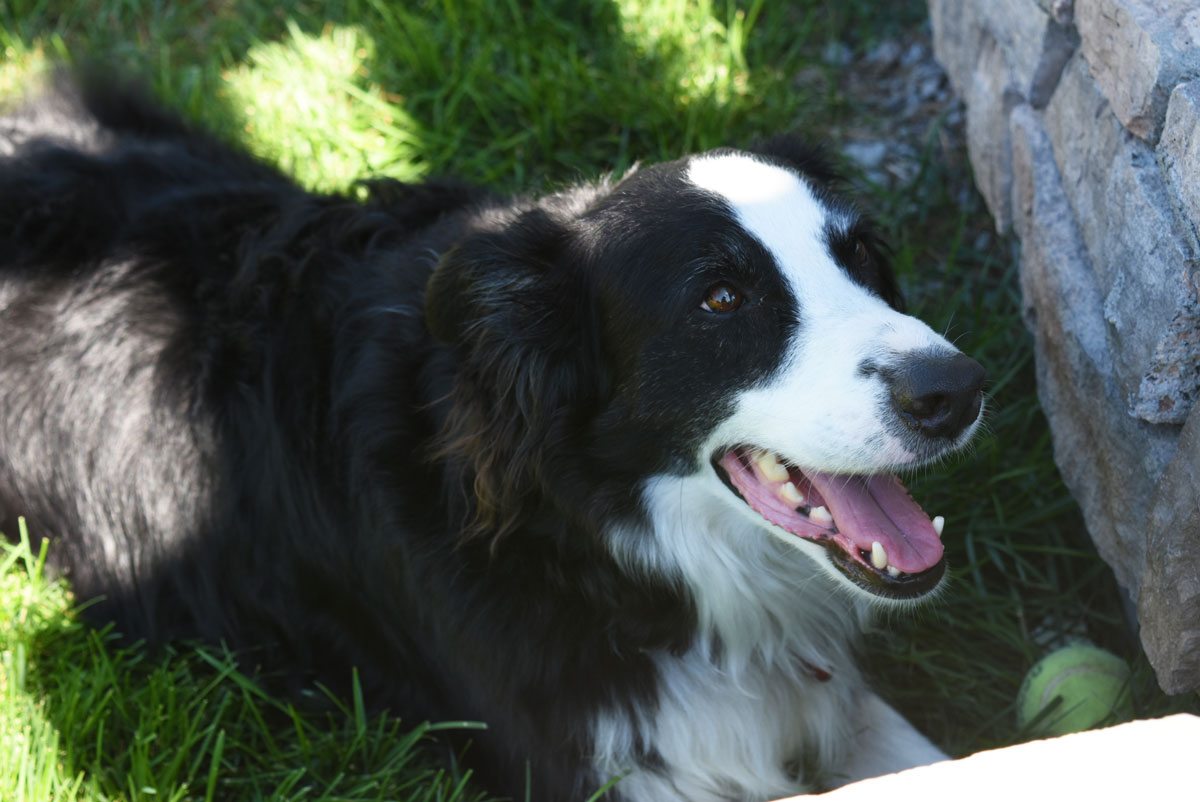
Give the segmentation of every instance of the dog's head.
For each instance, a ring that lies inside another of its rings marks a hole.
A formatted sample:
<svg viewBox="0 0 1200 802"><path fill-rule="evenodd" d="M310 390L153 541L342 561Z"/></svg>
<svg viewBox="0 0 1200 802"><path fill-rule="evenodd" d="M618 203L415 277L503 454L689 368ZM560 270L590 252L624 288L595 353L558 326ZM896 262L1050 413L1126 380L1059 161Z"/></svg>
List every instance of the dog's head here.
<svg viewBox="0 0 1200 802"><path fill-rule="evenodd" d="M753 151L717 151L637 170L612 186L552 198L492 217L445 258L430 282L426 306L431 330L459 353L459 375L447 443L472 463L484 524L499 532L547 500L603 538L600 522L645 514L646 489L662 476L686 478L690 503L707 516L754 523L764 538L780 538L807 553L838 580L878 597L910 600L932 591L944 573L940 525L913 502L893 471L924 465L964 446L980 423L984 370L923 323L904 313L895 282L871 227L855 209L829 191L829 171L788 140L777 140Z"/></svg>

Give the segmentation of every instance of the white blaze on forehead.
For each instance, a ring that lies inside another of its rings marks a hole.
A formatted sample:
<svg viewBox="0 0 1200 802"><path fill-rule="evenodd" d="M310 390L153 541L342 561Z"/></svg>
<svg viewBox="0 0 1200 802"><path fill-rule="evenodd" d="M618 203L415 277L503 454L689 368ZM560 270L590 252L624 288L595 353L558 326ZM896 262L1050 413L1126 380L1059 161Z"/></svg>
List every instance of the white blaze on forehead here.
<svg viewBox="0 0 1200 802"><path fill-rule="evenodd" d="M841 229L847 227L850 221L820 201L806 182L791 170L759 160L745 153L698 157L689 164L688 178L698 187L719 195L728 202L742 227L770 252L799 301L821 285L837 284L837 291L859 299L870 294L853 283L836 263L829 250L827 228L830 223Z"/></svg>
<svg viewBox="0 0 1200 802"><path fill-rule="evenodd" d="M801 277L797 273L803 266L816 262L832 263L828 250L825 229L831 218L830 210L818 200L807 184L790 170L758 160L745 154L696 157L689 165L688 176L692 184L722 197L730 204L743 227L771 252L795 290Z"/></svg>
<svg viewBox="0 0 1200 802"><path fill-rule="evenodd" d="M816 205L811 193L792 171L764 162L744 154L724 154L715 156L700 156L693 159L689 165L689 179L697 186L721 195L735 205L786 202L798 194L809 199L810 205Z"/></svg>

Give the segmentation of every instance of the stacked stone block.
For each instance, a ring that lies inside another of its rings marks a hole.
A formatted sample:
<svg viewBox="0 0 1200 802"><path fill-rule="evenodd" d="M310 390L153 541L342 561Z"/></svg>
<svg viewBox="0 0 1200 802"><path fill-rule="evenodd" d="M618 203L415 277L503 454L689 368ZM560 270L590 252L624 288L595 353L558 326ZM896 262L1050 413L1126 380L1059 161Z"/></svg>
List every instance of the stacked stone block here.
<svg viewBox="0 0 1200 802"><path fill-rule="evenodd" d="M1058 465L1082 508L1092 539L1136 604L1143 644L1164 689L1172 694L1200 688L1200 412L1193 411L1200 394L1200 22L1200 3L1188 0L929 0L936 54L966 106L968 144L976 181L1000 232L1013 232L1020 244L1025 320L1035 335L1039 394L1051 425Z"/></svg>

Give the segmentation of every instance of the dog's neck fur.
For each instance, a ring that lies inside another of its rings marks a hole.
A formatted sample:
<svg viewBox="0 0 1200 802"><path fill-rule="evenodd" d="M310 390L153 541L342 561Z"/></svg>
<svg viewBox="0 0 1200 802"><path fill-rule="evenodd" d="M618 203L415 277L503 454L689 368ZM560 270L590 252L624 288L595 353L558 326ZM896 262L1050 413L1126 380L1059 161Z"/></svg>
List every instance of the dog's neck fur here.
<svg viewBox="0 0 1200 802"><path fill-rule="evenodd" d="M647 525L616 530L610 539L616 558L628 571L678 577L695 602L699 627L696 648L712 656L715 663L735 677L743 667L757 660L769 664L799 656L816 666L847 660L854 636L861 630L868 609L865 602L827 576L806 555L775 538L749 520L741 520L710 494L708 477L657 477L646 485Z"/></svg>
<svg viewBox="0 0 1200 802"><path fill-rule="evenodd" d="M713 496L702 477L657 477L646 486L647 524L612 533L613 551L627 570L677 577L695 602L698 625L697 638L685 654L655 654L659 685L658 704L635 716L612 714L600 717L595 728L596 764L599 782L624 774L618 788L622 798L765 799L812 789L825 778L809 776L805 767L837 765L845 756L840 752L852 739L845 711L863 685L850 651L866 617L866 606L822 573L808 557L733 514ZM639 745L653 744L666 772L638 763Z"/></svg>

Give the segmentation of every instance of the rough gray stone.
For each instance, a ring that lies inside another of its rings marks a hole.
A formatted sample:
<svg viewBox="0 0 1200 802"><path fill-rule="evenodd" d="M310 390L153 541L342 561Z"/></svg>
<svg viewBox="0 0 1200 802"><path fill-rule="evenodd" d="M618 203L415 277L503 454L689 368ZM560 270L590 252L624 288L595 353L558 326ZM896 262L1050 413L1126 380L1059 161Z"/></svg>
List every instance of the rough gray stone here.
<svg viewBox="0 0 1200 802"><path fill-rule="evenodd" d="M1134 414L1151 423L1180 423L1187 414L1195 391L1188 384L1194 373L1177 360L1182 354L1186 361L1188 338L1179 335L1194 318L1191 309L1194 295L1188 281L1194 253L1193 235L1174 212L1175 204L1149 146L1123 129L1106 101L1092 83L1083 60L1078 55L1072 59L1046 109L1045 119L1066 195L1075 214L1102 293L1116 371Z"/></svg>
<svg viewBox="0 0 1200 802"><path fill-rule="evenodd" d="M1000 44L1005 54L1005 63L1011 74L1010 81L1018 92L1037 109L1043 107L1053 91L1064 66L1078 44L1078 38L1073 26L1059 23L1038 0L993 0L982 5L984 23L987 29Z"/></svg>
<svg viewBox="0 0 1200 802"><path fill-rule="evenodd" d="M1181 424L1185 422L1200 395L1200 308L1195 304L1188 304L1171 322L1166 334L1157 345L1150 367L1143 377L1132 405L1132 415L1152 423Z"/></svg>
<svg viewBox="0 0 1200 802"><path fill-rule="evenodd" d="M1115 366L1132 398L1131 410L1150 423L1181 423L1190 409L1190 387L1179 392L1170 386L1194 373L1171 362L1179 355L1186 360L1200 355L1199 351L1188 347L1193 339L1175 332L1199 325L1189 275L1195 251L1190 235L1174 212L1172 200L1151 151L1143 141L1128 135L1113 161L1106 186L1108 193L1105 239L1092 251L1107 263L1106 271L1113 279L1105 298L1105 313L1115 350ZM1166 408L1162 402L1167 395L1175 398L1175 405Z"/></svg>
<svg viewBox="0 0 1200 802"><path fill-rule="evenodd" d="M983 22L988 31L996 40L1004 51L1006 67L1011 71L1013 81L1018 88L1026 87L1030 82L1040 56L1043 33L1049 19L1048 14L1038 7L1036 0L993 0L981 6Z"/></svg>
<svg viewBox="0 0 1200 802"><path fill-rule="evenodd" d="M1163 687L1172 692L1200 686L1200 430L1200 314L1200 80L1176 86L1200 73L1200 1L1184 0L929 0L937 56L965 104L970 155L977 183L1002 232L1009 221L1021 241L1021 280L1026 322L1035 335L1039 395L1051 426L1057 464L1080 505L1097 549L1138 603L1144 643Z"/></svg>
<svg viewBox="0 0 1200 802"><path fill-rule="evenodd" d="M1052 20L1046 26L1043 32L1042 46L1037 65L1031 76L1027 94L1030 103L1036 108L1044 107L1057 85L1066 64L1079 45L1079 39L1076 29L1070 24L1060 24Z"/></svg>
<svg viewBox="0 0 1200 802"><path fill-rule="evenodd" d="M1054 155L1061 175L1063 187L1069 198L1085 242L1098 243L1103 241L1108 199L1106 192L1107 171L1120 146L1123 136L1120 124L1091 80L1086 61L1077 53L1068 63L1057 87L1045 109L1044 118L1046 128L1054 147ZM1111 284L1112 278L1102 273L1099 277L1104 284ZM1095 264L1097 270L1104 271L1107 263Z"/></svg>
<svg viewBox="0 0 1200 802"><path fill-rule="evenodd" d="M1138 602L1142 642L1162 688L1169 694L1200 690L1200 414L1193 414L1182 430L1177 454L1164 473L1154 498L1146 542L1146 566Z"/></svg>
<svg viewBox="0 0 1200 802"><path fill-rule="evenodd" d="M979 61L965 93L966 109L966 129L969 156L977 185L988 206L998 232L1007 232L1011 222L1011 176L1008 113L1019 98L1009 83L1002 47L988 34L983 38Z"/></svg>
<svg viewBox="0 0 1200 802"><path fill-rule="evenodd" d="M980 69L1002 68L1007 75L1002 79L1014 91L1037 108L1044 106L1055 86L1065 64L1078 45L1078 37L1071 22L1071 4L1066 0L929 0L936 56L945 68L957 93L965 99L982 55L986 38L993 38L1004 52L1003 65L996 61Z"/></svg>
<svg viewBox="0 0 1200 802"><path fill-rule="evenodd" d="M1158 155L1174 191L1179 198L1183 209L1193 227L1200 228L1200 131L1200 81L1193 81L1176 87L1170 98L1161 139L1158 146ZM1200 288L1194 281L1193 286Z"/></svg>
<svg viewBox="0 0 1200 802"><path fill-rule="evenodd" d="M1170 93L1179 82L1200 75L1200 6L1193 0L1089 0L1078 4L1075 10L1075 20L1081 41L1081 47L1096 82L1124 126L1138 136L1152 144L1157 141Z"/></svg>
<svg viewBox="0 0 1200 802"><path fill-rule="evenodd" d="M935 56L945 69L955 93L965 100L967 86L972 79L979 59L981 45L984 34L984 24L978 8L979 0L929 0L930 19Z"/></svg>
<svg viewBox="0 0 1200 802"><path fill-rule="evenodd" d="M1024 104L1011 114L1014 228L1021 237L1021 281L1027 321L1035 336L1039 395L1051 424L1056 460L1066 482L1079 503L1101 556L1113 567L1119 581L1134 594L1141 588L1146 511L1157 480L1174 451L1174 434L1133 419L1127 414L1125 396L1112 368L1114 360L1103 311L1104 296L1060 178L1051 144L1038 113Z"/></svg>
<svg viewBox="0 0 1200 802"><path fill-rule="evenodd" d="M1071 25L1074 19L1074 0L1038 0L1040 6L1049 13L1057 23L1064 26Z"/></svg>
<svg viewBox="0 0 1200 802"><path fill-rule="evenodd" d="M1000 233L1007 231L1011 220L1011 187L1009 163L1008 114L1017 103L1028 102L1039 108L1047 103L1078 41L1071 26L1058 23L1057 18L1069 18L1070 10L1046 0L930 0L935 55L946 69L953 87L967 104L966 125L969 153L977 184Z"/></svg>
<svg viewBox="0 0 1200 802"><path fill-rule="evenodd" d="M1171 423L1182 423L1200 396L1200 314L1196 307L1200 302L1200 260L1193 259L1187 269L1185 291L1190 301L1185 310L1171 324L1166 336L1158 345L1152 365L1139 389L1135 412L1142 419ZM1185 224L1194 235L1200 227L1200 80L1179 85L1171 94L1166 119L1157 152Z"/></svg>

